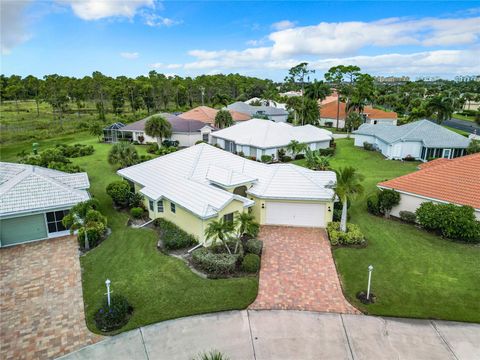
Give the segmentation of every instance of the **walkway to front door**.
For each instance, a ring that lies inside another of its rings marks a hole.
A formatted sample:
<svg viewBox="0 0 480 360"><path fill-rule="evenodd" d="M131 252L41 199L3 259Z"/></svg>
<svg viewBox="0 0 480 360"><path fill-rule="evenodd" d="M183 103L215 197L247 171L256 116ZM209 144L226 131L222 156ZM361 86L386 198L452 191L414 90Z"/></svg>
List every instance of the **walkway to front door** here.
<svg viewBox="0 0 480 360"><path fill-rule="evenodd" d="M258 295L254 303L250 305L250 309L281 309L344 313L356 314L360 312L350 304L344 298L336 270L327 235L324 229L274 226L263 226L258 237L264 242Z"/></svg>

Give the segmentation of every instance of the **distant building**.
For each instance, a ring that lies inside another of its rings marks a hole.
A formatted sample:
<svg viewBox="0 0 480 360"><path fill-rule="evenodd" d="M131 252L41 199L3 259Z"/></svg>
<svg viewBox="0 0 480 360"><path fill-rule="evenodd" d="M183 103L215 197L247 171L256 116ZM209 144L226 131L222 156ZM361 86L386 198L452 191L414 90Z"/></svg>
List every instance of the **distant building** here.
<svg viewBox="0 0 480 360"><path fill-rule="evenodd" d="M289 92L284 92L279 94L280 96L287 97L292 97L301 96L303 95L302 91L287 91Z"/></svg>

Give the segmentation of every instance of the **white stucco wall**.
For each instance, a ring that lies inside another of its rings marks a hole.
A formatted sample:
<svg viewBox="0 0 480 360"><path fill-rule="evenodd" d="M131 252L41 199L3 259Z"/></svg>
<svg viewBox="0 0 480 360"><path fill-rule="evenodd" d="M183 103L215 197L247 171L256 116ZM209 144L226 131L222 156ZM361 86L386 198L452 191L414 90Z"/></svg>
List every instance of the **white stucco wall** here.
<svg viewBox="0 0 480 360"><path fill-rule="evenodd" d="M374 142L375 141L373 136L363 135L353 135L354 141L354 145L359 147L363 147L364 142L370 143L373 144Z"/></svg>
<svg viewBox="0 0 480 360"><path fill-rule="evenodd" d="M397 119L368 119L370 118L366 119L365 123L370 124L385 124L390 125L388 124L395 125L397 124Z"/></svg>
<svg viewBox="0 0 480 360"><path fill-rule="evenodd" d="M336 119L326 118L320 118L319 122L321 126L325 126L326 121L327 122L331 122L333 123L332 128L336 128ZM339 128L344 128L345 126L345 121L341 119L339 121Z"/></svg>
<svg viewBox="0 0 480 360"><path fill-rule="evenodd" d="M168 139L175 141L179 141L179 147L188 147L194 145L198 141L203 139L202 136L203 133L211 133L211 129L202 129L202 132L182 133L177 132L172 134L171 138ZM138 141L138 138L141 134L144 138L143 144L150 143L157 143L157 139L147 135L143 132L139 131L132 132L132 137L133 141Z"/></svg>

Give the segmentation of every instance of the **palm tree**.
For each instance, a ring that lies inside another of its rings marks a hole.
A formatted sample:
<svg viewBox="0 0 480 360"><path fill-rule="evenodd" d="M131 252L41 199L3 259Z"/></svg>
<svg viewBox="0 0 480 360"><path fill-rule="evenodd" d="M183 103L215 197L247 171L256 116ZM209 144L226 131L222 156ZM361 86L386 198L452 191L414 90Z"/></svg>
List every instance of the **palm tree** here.
<svg viewBox="0 0 480 360"><path fill-rule="evenodd" d="M313 83L309 84L305 89L305 96L313 100L318 100L322 101L323 100L332 93L330 86L323 81L318 81L315 79Z"/></svg>
<svg viewBox="0 0 480 360"><path fill-rule="evenodd" d="M294 158L298 154L305 151L308 147L309 146L305 143L301 143L295 140L291 140L289 144L286 147L287 151L291 152Z"/></svg>
<svg viewBox="0 0 480 360"><path fill-rule="evenodd" d="M94 122L90 125L89 130L90 135L95 136L97 136L99 143L101 138L101 137L103 134L103 129L100 123L96 121L97 122Z"/></svg>
<svg viewBox="0 0 480 360"><path fill-rule="evenodd" d="M226 242L227 238L231 235L235 228L234 222L226 221L223 219L217 219L211 221L207 226L205 233L206 239L212 241L212 245L216 245L218 239L226 248L229 254L232 254Z"/></svg>
<svg viewBox="0 0 480 360"><path fill-rule="evenodd" d="M156 138L159 146L160 147L162 143L163 138L167 138L171 137L172 133L172 127L170 123L162 116L158 115L154 115L147 120L145 124L145 133L149 136Z"/></svg>
<svg viewBox="0 0 480 360"><path fill-rule="evenodd" d="M312 151L312 150L308 148L305 153L305 157L307 166L309 169L316 170L324 171L329 169L330 165L330 160L331 156L322 156L319 151Z"/></svg>
<svg viewBox="0 0 480 360"><path fill-rule="evenodd" d="M349 198L351 199L363 193L364 189L361 183L365 177L362 174L358 173L356 169L352 167L346 167L344 168L340 168L340 170L336 171L337 179L336 188L336 192L340 198L342 202L343 206L341 218L340 229L341 231L346 232L347 214L347 202Z"/></svg>
<svg viewBox="0 0 480 360"><path fill-rule="evenodd" d="M214 124L217 128L223 128L228 127L233 125L234 123L231 113L227 110L219 110L216 115L215 117Z"/></svg>
<svg viewBox="0 0 480 360"><path fill-rule="evenodd" d="M96 220L101 221L106 223L106 219L99 213L95 210L98 206L98 202L92 199L84 202L79 203L70 209L69 213L62 220L62 222L65 227L69 229L72 234L77 230L82 230L84 234L84 246L85 250L89 250L90 246L87 233L87 229L94 224L93 224Z"/></svg>
<svg viewBox="0 0 480 360"><path fill-rule="evenodd" d="M109 153L108 158L108 162L112 165L118 165L122 168L134 165L138 162L139 158L138 153L135 147L131 144L127 142L120 142L113 145Z"/></svg>
<svg viewBox="0 0 480 360"><path fill-rule="evenodd" d="M435 121L439 124L446 120L450 119L454 111L454 101L448 97L443 97L440 95L431 97L426 104L426 109L430 115L435 115Z"/></svg>
<svg viewBox="0 0 480 360"><path fill-rule="evenodd" d="M234 253L237 253L238 245L242 236L245 234L247 234L255 237L259 230L259 224L255 221L254 217L251 213L247 212L243 212L237 214L235 221L236 222L235 226L237 229L237 240Z"/></svg>

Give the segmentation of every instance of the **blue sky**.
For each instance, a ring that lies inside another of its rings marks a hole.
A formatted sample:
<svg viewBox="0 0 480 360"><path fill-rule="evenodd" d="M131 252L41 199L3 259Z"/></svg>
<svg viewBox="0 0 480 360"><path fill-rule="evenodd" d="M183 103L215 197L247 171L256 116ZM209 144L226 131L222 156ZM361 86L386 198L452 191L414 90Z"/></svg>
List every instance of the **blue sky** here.
<svg viewBox="0 0 480 360"><path fill-rule="evenodd" d="M203 2L139 0L98 0L18 1L4 0L2 4L2 53L1 72L8 75L13 74L41 76L52 73L73 76L85 76L97 70L111 76L139 76L153 70L167 74L190 75L238 72L243 74L282 80L289 67L306 60L319 78L331 65L356 63L365 71L375 75L439 76L449 78L462 74L480 74L480 2L444 1L420 2L416 1L396 2L337 1L323 2L258 2L236 1Z"/></svg>

